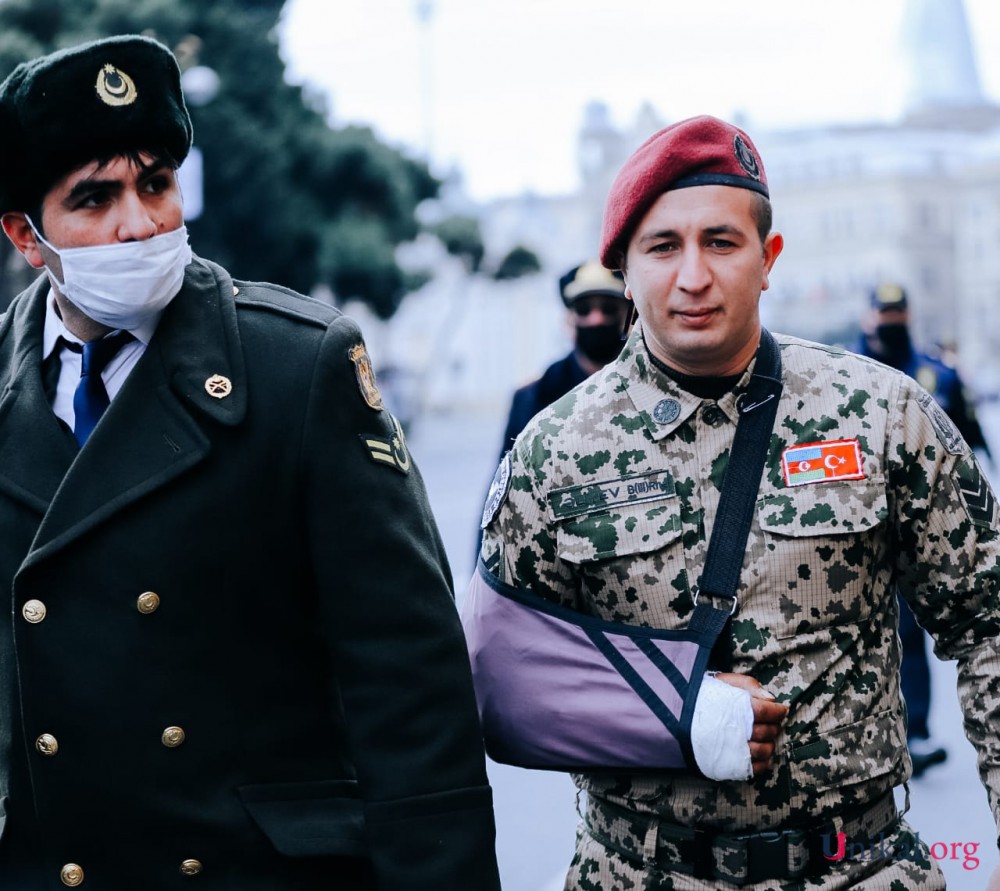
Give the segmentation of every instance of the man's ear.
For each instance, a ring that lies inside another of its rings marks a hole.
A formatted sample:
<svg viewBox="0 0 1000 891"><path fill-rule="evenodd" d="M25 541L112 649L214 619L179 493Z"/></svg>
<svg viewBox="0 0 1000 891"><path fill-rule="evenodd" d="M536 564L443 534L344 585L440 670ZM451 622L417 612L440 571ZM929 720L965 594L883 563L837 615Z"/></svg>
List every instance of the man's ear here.
<svg viewBox="0 0 1000 891"><path fill-rule="evenodd" d="M45 266L35 233L25 214L21 212L9 212L0 216L0 224L8 238L15 247L33 268L39 269Z"/></svg>

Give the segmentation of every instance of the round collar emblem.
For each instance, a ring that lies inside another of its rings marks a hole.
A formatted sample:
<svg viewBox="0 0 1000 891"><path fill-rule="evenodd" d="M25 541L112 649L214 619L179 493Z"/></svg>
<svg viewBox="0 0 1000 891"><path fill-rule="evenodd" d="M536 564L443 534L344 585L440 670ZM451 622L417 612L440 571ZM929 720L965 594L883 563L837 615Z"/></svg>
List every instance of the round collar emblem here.
<svg viewBox="0 0 1000 891"><path fill-rule="evenodd" d="M232 391L232 384L230 379L220 374L214 374L205 381L205 388L207 393L211 396L217 399L222 399L229 395Z"/></svg>
<svg viewBox="0 0 1000 891"><path fill-rule="evenodd" d="M653 410L653 416L656 421L661 424L668 424L675 420L680 414L680 406L679 402L673 399L663 399L657 403Z"/></svg>

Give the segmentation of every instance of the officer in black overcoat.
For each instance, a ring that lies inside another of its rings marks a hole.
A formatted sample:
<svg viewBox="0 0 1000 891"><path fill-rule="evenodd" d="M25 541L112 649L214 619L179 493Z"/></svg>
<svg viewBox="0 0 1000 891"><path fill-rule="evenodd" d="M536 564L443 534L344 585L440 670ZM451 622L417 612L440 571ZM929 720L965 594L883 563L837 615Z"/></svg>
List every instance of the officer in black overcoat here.
<svg viewBox="0 0 1000 891"><path fill-rule="evenodd" d="M0 87L0 222L29 264L48 273L15 300L0 322L0 584L8 605L0 613L0 889L287 891L422 891L498 889L492 807L468 666L444 551L402 429L384 407L356 324L334 309L278 287L239 281L189 249L175 171L192 143L176 62L163 46L145 37L123 36L75 47L19 66Z"/></svg>

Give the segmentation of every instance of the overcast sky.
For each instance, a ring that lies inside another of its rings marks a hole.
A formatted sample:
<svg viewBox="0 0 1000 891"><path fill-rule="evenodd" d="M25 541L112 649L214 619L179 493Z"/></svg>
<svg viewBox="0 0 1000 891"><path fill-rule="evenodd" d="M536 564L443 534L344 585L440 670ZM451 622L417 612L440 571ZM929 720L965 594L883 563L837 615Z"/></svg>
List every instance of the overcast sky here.
<svg viewBox="0 0 1000 891"><path fill-rule="evenodd" d="M575 137L590 99L606 102L616 124L631 123L642 103L650 103L667 122L703 112L725 117L742 114L752 137L755 127L895 119L901 111L907 83L901 41L904 0L586 0L288 0L282 27L282 51L294 82L306 81L328 95L334 124L369 124L382 139L430 157L435 174L459 167L471 194L480 200L530 189L545 193L568 191L576 185ZM1000 102L1000 4L995 0L964 0L984 94ZM422 25L416 12L420 4L433 10L428 22Z"/></svg>

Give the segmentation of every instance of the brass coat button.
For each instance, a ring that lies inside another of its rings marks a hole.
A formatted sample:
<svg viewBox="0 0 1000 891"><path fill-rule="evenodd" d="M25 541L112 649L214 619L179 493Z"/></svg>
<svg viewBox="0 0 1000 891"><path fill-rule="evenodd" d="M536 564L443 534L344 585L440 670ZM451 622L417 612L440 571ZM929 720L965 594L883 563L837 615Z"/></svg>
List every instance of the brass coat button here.
<svg viewBox="0 0 1000 891"><path fill-rule="evenodd" d="M137 599L137 608L140 613L146 615L153 613L159 608L160 602L160 597L154 592L148 591L139 595Z"/></svg>
<svg viewBox="0 0 1000 891"><path fill-rule="evenodd" d="M199 861L195 859L188 859L183 861L180 867L181 874L185 876L195 876L199 874L203 871L203 864Z"/></svg>
<svg viewBox="0 0 1000 891"><path fill-rule="evenodd" d="M44 756L49 757L56 755L59 748L58 740L52 735L47 733L43 733L36 739L35 744L37 751Z"/></svg>
<svg viewBox="0 0 1000 891"><path fill-rule="evenodd" d="M182 728L176 726L172 726L165 729L162 734L161 739L163 745L169 748L175 748L184 743L186 736Z"/></svg>
<svg viewBox="0 0 1000 891"><path fill-rule="evenodd" d="M80 866L74 863L67 863L61 868L60 877L63 884L69 887L76 887L81 885L84 880L84 871Z"/></svg>
<svg viewBox="0 0 1000 891"><path fill-rule="evenodd" d="M45 618L47 613L47 609L43 602L33 599L24 603L22 610L22 614L25 620L30 623L35 624L42 622Z"/></svg>

